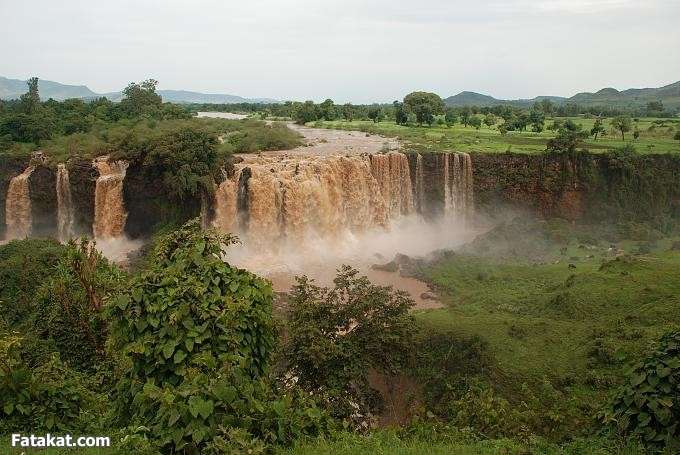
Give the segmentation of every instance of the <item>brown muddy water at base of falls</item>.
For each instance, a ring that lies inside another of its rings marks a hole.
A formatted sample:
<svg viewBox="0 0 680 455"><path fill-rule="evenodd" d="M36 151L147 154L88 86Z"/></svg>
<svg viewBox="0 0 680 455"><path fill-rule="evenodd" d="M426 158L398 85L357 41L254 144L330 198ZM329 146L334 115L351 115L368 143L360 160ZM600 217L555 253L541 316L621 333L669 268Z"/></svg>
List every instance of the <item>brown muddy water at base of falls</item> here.
<svg viewBox="0 0 680 455"><path fill-rule="evenodd" d="M386 286L391 285L395 290L407 291L416 303L415 309L425 309L438 308L442 306L436 295L426 283L414 277L402 275L398 267L384 267L400 255L413 259L426 259L434 252L444 249L454 249L470 241L481 232L477 229L471 229L453 219L428 222L414 215L392 221L386 228L377 228L358 233L347 230L334 236L317 236L310 234L301 240L283 240L273 248L263 250L250 246L245 239L244 244L232 246L226 251L226 260L233 265L247 269L271 281L276 292L289 292L297 276L305 275L323 286L332 286L337 270L343 265L350 265L368 278L375 284Z"/></svg>

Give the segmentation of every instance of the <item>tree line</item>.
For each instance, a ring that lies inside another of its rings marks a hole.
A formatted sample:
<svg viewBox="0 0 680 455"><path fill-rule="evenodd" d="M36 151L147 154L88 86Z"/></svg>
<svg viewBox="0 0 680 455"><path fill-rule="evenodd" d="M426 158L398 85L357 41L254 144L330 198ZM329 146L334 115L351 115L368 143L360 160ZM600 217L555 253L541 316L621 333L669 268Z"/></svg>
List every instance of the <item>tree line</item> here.
<svg viewBox="0 0 680 455"><path fill-rule="evenodd" d="M589 116L607 118L626 116L672 117L673 113L667 110L661 101L650 102L643 108L635 110L620 109L609 106L585 106L573 103L558 104L547 98L540 100L527 107L522 107L510 104L501 104L494 106L482 106L470 105L450 107L437 94L419 91L408 94L403 100L396 100L392 103L358 104L346 103L337 105L331 98L319 103L311 101L288 101L281 103L189 104L190 109L196 111L200 110L257 114L262 118L282 118L291 119L300 124L322 120L329 121L342 120L349 121L358 120L380 122L386 120L402 125L432 125L436 123L451 126L456 123L479 128L483 125L492 126L503 120L505 131L525 131L529 127L538 132L544 130L540 126L547 118L558 117Z"/></svg>
<svg viewBox="0 0 680 455"><path fill-rule="evenodd" d="M53 99L41 102L38 89L38 78L33 77L27 81L27 92L17 100L0 100L0 150L9 147L13 142L22 143L30 143L38 145L57 136L90 132L96 123L109 123L123 120L152 119L158 120L175 119L186 119L191 117L191 111L184 106L164 102L156 92L157 81L151 79L138 83L130 83L123 91L124 97L118 104L104 97L87 101L80 99L69 99L60 102Z"/></svg>

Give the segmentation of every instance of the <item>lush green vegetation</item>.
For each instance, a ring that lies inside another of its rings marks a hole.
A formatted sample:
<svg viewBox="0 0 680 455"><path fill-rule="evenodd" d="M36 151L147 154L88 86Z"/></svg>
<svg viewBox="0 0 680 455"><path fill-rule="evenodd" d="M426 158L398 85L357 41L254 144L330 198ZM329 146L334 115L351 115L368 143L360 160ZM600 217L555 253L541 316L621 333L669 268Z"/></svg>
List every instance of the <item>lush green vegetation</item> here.
<svg viewBox="0 0 680 455"><path fill-rule="evenodd" d="M29 81L28 92L17 101L0 101L0 155L28 155L30 151L39 149L59 161L64 161L70 157L80 157L89 158L114 152L124 155L129 152L130 141L152 141L179 131L190 129L201 134L208 140L221 143L219 149L222 154L287 149L300 145L300 136L282 125L270 125L254 120L196 119L189 108L171 103L163 103L156 91L156 81L150 80L139 83L132 83L123 91L124 97L120 103L114 103L104 98L86 102L77 98L59 102L52 100L41 102L37 90L37 78ZM174 144L166 144L168 148L173 148Z"/></svg>
<svg viewBox="0 0 680 455"><path fill-rule="evenodd" d="M443 125L436 122L430 127L419 127L414 124L398 125L391 121L375 122L363 120L354 120L350 122L339 120L313 122L314 126L337 129L356 130L393 137L397 137L405 141L408 148L420 151L453 151L502 153L508 151L523 153L541 153L545 151L549 140L555 137L560 126L570 120L581 127L584 132L591 133L597 122L598 118L575 117L546 119L546 127L542 132L504 130L503 125L480 125L479 129L459 123L447 126L442 117ZM588 134L584 145L592 152L601 152L632 145L638 153L680 153L680 141L673 138L680 129L680 119L640 118L630 123L640 133L637 138L628 133L623 141L620 132L612 127L610 118L601 120L601 124L605 134L598 128L598 135ZM481 114L474 117L482 119Z"/></svg>
<svg viewBox="0 0 680 455"><path fill-rule="evenodd" d="M434 283L447 307L408 314L412 303L406 295L370 283L350 268L341 269L332 288L322 288L302 277L289 296L283 314L272 311L273 292L267 282L221 261L221 250L234 239L198 228L197 220L158 238L139 271L129 276L107 262L86 243L65 245L39 240L15 241L0 247L2 318L0 322L0 408L4 414L0 431L44 431L112 435L116 452L258 453L274 449L286 453L632 453L674 447L680 440L676 427L678 402L678 328L680 324L680 241L643 225L626 224L616 228L584 228L561 222L523 222L516 220L501 225L455 252L441 252L432 262L416 261L405 271Z"/></svg>

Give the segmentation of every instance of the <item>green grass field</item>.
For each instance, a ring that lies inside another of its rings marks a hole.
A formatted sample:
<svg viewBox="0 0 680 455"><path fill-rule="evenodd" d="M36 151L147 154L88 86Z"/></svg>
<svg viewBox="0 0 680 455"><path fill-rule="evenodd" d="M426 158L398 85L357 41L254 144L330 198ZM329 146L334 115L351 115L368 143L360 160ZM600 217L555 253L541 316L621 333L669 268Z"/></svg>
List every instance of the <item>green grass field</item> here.
<svg viewBox="0 0 680 455"><path fill-rule="evenodd" d="M436 125L430 127L402 126L390 121L375 123L371 121L316 121L311 125L328 128L356 130L398 138L406 142L407 147L420 151L441 151L486 152L500 153L508 151L527 153L539 153L545 151L547 140L556 135L553 131L545 131L541 133L509 131L506 135L501 135L497 125L492 127L483 126L478 130L458 124L451 127ZM620 134L612 130L608 119L603 122L607 132L596 141L591 138L586 141L587 148L593 152L602 152L631 143L639 153L647 154L654 153L680 153L680 141L673 139L676 131L680 130L680 119L664 119L642 118L633 123L633 129L637 128L640 133L640 138L633 140L633 131L626 133L624 142ZM592 118L573 117L572 120L582 125L584 130L590 131L596 119ZM552 119L547 119L546 126L552 123ZM663 126L653 123L663 121Z"/></svg>

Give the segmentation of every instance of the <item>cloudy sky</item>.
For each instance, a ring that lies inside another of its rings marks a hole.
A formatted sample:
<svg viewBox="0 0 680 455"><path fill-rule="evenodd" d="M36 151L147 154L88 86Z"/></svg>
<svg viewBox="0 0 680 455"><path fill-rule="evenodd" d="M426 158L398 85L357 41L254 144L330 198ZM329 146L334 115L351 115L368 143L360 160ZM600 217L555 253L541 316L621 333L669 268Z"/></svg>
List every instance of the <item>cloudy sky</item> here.
<svg viewBox="0 0 680 455"><path fill-rule="evenodd" d="M446 97L467 89L502 98L532 97L541 94L568 96L609 86L620 89L664 85L680 79L680 0L388 0L102 0L0 0L0 76L24 79L32 75L69 84L85 84L98 93L119 90L130 81L154 77L163 89L180 89L282 99L304 99L367 102L394 100L413 90L429 90Z"/></svg>

